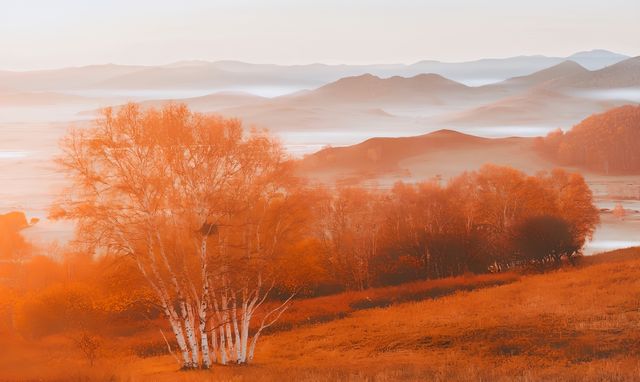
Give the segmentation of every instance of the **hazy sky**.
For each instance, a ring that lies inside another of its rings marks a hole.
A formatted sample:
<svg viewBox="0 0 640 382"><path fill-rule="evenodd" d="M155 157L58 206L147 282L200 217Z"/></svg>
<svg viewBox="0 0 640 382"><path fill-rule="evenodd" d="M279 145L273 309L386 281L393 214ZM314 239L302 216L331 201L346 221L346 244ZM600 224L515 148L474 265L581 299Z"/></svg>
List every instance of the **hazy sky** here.
<svg viewBox="0 0 640 382"><path fill-rule="evenodd" d="M370 0L254 0L0 0L0 69L31 69L113 62L125 64L157 64L189 59L232 59L263 63L350 63L413 62L425 59L453 61L527 54L566 55L577 51L602 48L640 56L640 0L538 0L534 1L502 0L392 0L388 1Z"/></svg>

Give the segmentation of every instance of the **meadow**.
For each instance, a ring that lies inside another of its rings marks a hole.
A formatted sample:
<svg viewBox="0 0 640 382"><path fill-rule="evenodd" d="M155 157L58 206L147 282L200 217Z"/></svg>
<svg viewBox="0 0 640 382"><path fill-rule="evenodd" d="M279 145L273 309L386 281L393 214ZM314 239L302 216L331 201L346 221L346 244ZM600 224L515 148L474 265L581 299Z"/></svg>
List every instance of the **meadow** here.
<svg viewBox="0 0 640 382"><path fill-rule="evenodd" d="M259 377L268 380L281 380L285 372L294 379L318 381L353 380L518 381L560 380L567 381L633 381L640 378L640 331L640 249L636 248L588 259L579 269L567 268L545 274L524 276L518 282L474 291L464 291L440 298L357 312L347 318L266 337L257 357L256 365L240 370L215 369L211 372L176 377L166 359L151 359L138 364L141 369L130 376L131 380L144 376L156 380L253 380Z"/></svg>
<svg viewBox="0 0 640 382"><path fill-rule="evenodd" d="M125 350L127 338L105 345L94 366L90 366L80 352L64 337L50 337L36 346L24 347L24 340L14 339L13 348L5 346L0 351L3 380L150 381L219 381L288 380L325 381L341 380L350 381L432 380L437 381L632 381L640 379L640 248L632 248L585 258L577 267L568 267L542 274L502 274L440 280L297 301L292 306L290 314L283 315L280 329L265 335L252 366L215 366L209 371L179 371L179 363L170 355L141 357ZM398 303L391 301L389 306L354 309L353 304L367 297L373 300L394 295ZM319 317L331 310L336 318L323 317L327 322L301 324L303 317ZM458 288L456 293L438 296L428 294L447 289ZM27 359L44 363L27 367ZM412 301L419 290L425 299Z"/></svg>

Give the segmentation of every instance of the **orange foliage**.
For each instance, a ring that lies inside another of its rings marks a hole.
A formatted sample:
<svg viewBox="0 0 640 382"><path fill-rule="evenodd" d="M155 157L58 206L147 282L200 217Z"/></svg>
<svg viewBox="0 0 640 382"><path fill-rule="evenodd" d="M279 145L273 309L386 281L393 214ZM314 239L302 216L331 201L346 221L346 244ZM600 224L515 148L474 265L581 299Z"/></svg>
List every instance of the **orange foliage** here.
<svg viewBox="0 0 640 382"><path fill-rule="evenodd" d="M14 260L18 258L26 256L30 253L31 247L25 240L20 233L20 231L28 227L29 225L23 212L11 212L1 215L0 216L0 260Z"/></svg>
<svg viewBox="0 0 640 382"><path fill-rule="evenodd" d="M585 119L565 134L560 131L554 131L542 140L537 142L540 149L561 163L577 166L604 173L640 174L640 106L627 105L610 110L604 113L593 115Z"/></svg>
<svg viewBox="0 0 640 382"><path fill-rule="evenodd" d="M398 183L389 191L367 190L354 187L340 190L328 199L327 205L321 212L320 226L334 278L346 288L362 289L367 286L396 284L416 279L450 277L470 271L480 273L524 264L533 261L514 238L517 228L528 219L544 216L553 216L566 222L571 236L562 248L549 248L549 253L541 254L536 261L559 261L562 256L569 258L580 254L586 239L590 238L599 220L598 211L593 204L591 192L581 176L560 170L530 176L511 168L488 165L475 172L466 173L453 179L445 187L434 181L415 184ZM552 252L560 255L554 258Z"/></svg>

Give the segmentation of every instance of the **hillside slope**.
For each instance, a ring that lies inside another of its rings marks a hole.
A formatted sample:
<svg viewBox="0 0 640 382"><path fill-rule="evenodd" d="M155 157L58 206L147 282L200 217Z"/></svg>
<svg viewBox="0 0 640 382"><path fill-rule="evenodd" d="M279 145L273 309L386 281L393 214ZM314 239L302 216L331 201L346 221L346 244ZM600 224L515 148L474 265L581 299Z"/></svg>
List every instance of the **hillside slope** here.
<svg viewBox="0 0 640 382"><path fill-rule="evenodd" d="M448 97L461 96L470 88L464 85L435 74L421 74L410 78L396 76L388 78L382 78L369 74L365 74L360 76L344 78L326 85L308 93L296 97L298 102L325 103L366 103L375 102L396 103L400 104L410 102L429 103L438 104Z"/></svg>
<svg viewBox="0 0 640 382"><path fill-rule="evenodd" d="M512 166L530 172L553 167L550 163L539 155L534 149L532 138L484 138L449 130L441 130L419 136L392 138L373 138L352 146L327 148L306 157L298 163L298 171L302 174L325 180L333 180L352 177L371 178L380 178L386 176L426 178L438 175L446 178L468 170L476 169L487 163Z"/></svg>
<svg viewBox="0 0 640 382"><path fill-rule="evenodd" d="M633 57L596 71L587 72L557 80L552 86L555 88L572 89L596 89L594 90L634 87L640 86L640 57Z"/></svg>
<svg viewBox="0 0 640 382"><path fill-rule="evenodd" d="M456 113L448 119L447 123L456 126L488 126L503 125L507 126L530 125L542 125L549 124L557 126L564 126L576 123L587 115L602 112L608 109L628 103L623 100L603 100L585 97L579 97L543 87L535 87L529 90L519 94L503 98L493 102L460 113Z"/></svg>
<svg viewBox="0 0 640 382"><path fill-rule="evenodd" d="M210 372L175 374L175 365L170 357L154 358L140 361L132 372L136 380L173 381L263 380L280 381L285 372L289 379L315 381L349 380L464 381L634 381L640 378L640 333L637 329L640 322L640 248L633 248L606 261L581 268L569 268L546 274L527 276L517 283L470 292L465 292L438 299L362 311L347 318L265 337L256 354L257 364L247 368L216 368Z"/></svg>

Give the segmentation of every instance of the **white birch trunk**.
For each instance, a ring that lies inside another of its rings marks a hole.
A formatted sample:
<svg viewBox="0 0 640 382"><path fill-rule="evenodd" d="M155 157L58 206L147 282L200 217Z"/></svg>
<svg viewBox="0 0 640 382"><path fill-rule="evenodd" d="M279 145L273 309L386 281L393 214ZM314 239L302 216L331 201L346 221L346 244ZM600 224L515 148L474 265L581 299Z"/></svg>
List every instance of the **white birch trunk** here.
<svg viewBox="0 0 640 382"><path fill-rule="evenodd" d="M198 341L195 332L193 322L190 311L191 311L191 305L184 301L180 303L182 319L185 330L187 340L191 353L191 361L190 368L197 368L199 364L199 354Z"/></svg>
<svg viewBox="0 0 640 382"><path fill-rule="evenodd" d="M171 282L177 295L180 308L181 318L183 322L184 329L191 354L191 362L184 367L188 368L197 368L199 365L199 352L198 341L195 334L195 327L192 315L194 314L191 305L186 300L185 296L176 276L174 269L172 268L166 255L164 245L158 231L156 229L155 236L162 261L170 277Z"/></svg>
<svg viewBox="0 0 640 382"><path fill-rule="evenodd" d="M241 339L240 341L241 345L241 349L240 353L241 353L240 363L247 363L247 356L249 331L249 327L251 316L248 311L248 305L246 299L243 303L242 311L241 330Z"/></svg>
<svg viewBox="0 0 640 382"><path fill-rule="evenodd" d="M209 349L209 343L207 334L206 329L206 304L201 303L199 313L199 327L200 341L202 356L202 363L203 367L207 369L211 367L211 359Z"/></svg>
<svg viewBox="0 0 640 382"><path fill-rule="evenodd" d="M218 350L217 339L217 334L215 329L215 325L213 320L210 320L211 338L211 356L213 364L218 362L218 358L217 354Z"/></svg>
<svg viewBox="0 0 640 382"><path fill-rule="evenodd" d="M151 253L150 259L152 272L157 280L153 280L146 270L143 263L140 258L134 255L139 269L154 291L162 306L166 317L169 321L183 359L183 368L189 367L190 361L190 354L186 342L184 332L179 320L178 315L172 304L164 283L159 274L155 260L155 256Z"/></svg>
<svg viewBox="0 0 640 382"><path fill-rule="evenodd" d="M235 349L235 359L236 363L241 363L241 337L238 324L237 313L237 306L236 302L235 293L232 293L232 307L231 314L235 339L234 347Z"/></svg>
<svg viewBox="0 0 640 382"><path fill-rule="evenodd" d="M207 304L209 291L208 288L207 261L207 236L202 240L201 251L201 258L202 262L201 267L201 276L203 288L199 306L199 327L200 341L202 356L202 361L203 367L207 369L211 367L211 358L209 350L209 343L206 330L207 314ZM214 333L213 337L215 337Z"/></svg>
<svg viewBox="0 0 640 382"><path fill-rule="evenodd" d="M219 349L220 347L220 362L223 366L227 364L226 341L225 340L224 325L221 324L219 327L220 344Z"/></svg>

